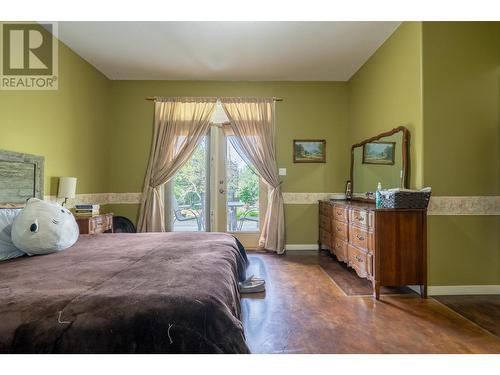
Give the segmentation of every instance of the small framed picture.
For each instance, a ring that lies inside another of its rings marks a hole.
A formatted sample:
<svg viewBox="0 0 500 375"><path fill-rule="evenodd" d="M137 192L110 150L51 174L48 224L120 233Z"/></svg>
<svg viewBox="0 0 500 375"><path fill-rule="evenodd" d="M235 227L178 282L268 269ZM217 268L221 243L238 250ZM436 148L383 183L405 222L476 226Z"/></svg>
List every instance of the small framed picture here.
<svg viewBox="0 0 500 375"><path fill-rule="evenodd" d="M373 142L364 144L363 149L363 164L370 164L393 165L395 162L394 158L395 152L395 142Z"/></svg>
<svg viewBox="0 0 500 375"><path fill-rule="evenodd" d="M293 140L293 163L326 163L326 140Z"/></svg>

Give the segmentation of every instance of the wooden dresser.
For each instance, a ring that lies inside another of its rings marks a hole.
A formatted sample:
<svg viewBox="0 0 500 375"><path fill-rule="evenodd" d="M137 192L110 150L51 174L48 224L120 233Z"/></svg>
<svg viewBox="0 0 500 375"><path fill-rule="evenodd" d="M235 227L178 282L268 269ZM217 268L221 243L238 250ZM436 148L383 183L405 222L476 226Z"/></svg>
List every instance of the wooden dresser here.
<svg viewBox="0 0 500 375"><path fill-rule="evenodd" d="M355 270L359 277L366 278L372 282L374 296L379 299L381 286L419 285L422 297L427 297L426 230L426 209L375 209L374 203L368 202L344 201L334 201L324 200L319 202L319 249L327 249L336 256L338 260L346 263Z"/></svg>
<svg viewBox="0 0 500 375"><path fill-rule="evenodd" d="M78 225L80 230L80 234L90 234L107 233L105 232L112 233L113 231L113 215L114 214L110 213L103 214L89 217L81 217L75 216Z"/></svg>

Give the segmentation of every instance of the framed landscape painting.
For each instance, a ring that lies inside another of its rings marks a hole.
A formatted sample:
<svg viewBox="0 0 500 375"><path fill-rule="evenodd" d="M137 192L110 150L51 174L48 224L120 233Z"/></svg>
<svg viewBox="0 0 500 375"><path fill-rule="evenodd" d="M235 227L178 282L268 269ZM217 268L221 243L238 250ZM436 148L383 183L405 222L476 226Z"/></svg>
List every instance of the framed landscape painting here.
<svg viewBox="0 0 500 375"><path fill-rule="evenodd" d="M372 164L393 165L395 161L394 162L395 148L395 142L374 142L370 143L366 143L363 147L363 164Z"/></svg>
<svg viewBox="0 0 500 375"><path fill-rule="evenodd" d="M326 163L326 140L293 140L293 163Z"/></svg>

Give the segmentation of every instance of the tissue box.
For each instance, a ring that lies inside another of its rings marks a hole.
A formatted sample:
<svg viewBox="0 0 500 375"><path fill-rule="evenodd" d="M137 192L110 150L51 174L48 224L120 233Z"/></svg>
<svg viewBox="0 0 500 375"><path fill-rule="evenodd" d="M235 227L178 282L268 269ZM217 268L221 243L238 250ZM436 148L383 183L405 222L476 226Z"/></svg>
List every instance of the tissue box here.
<svg viewBox="0 0 500 375"><path fill-rule="evenodd" d="M421 192L423 191L407 191L401 190L397 191L385 190L380 190L380 208L403 208L426 209L428 206L431 194L430 191Z"/></svg>

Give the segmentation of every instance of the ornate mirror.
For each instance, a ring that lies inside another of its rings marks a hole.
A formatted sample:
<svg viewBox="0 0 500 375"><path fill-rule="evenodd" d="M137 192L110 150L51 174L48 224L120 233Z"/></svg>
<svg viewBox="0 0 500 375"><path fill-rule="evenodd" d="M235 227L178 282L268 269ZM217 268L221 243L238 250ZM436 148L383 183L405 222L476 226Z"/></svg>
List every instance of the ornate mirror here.
<svg viewBox="0 0 500 375"><path fill-rule="evenodd" d="M406 127L401 126L365 140L352 146L351 151L351 160L350 177L352 185L353 198L372 198L372 193L375 192L379 181L384 189L393 188L408 188L409 176L409 145L410 133Z"/></svg>

